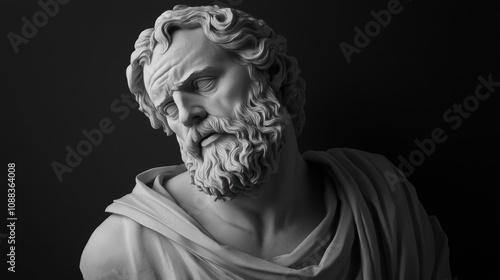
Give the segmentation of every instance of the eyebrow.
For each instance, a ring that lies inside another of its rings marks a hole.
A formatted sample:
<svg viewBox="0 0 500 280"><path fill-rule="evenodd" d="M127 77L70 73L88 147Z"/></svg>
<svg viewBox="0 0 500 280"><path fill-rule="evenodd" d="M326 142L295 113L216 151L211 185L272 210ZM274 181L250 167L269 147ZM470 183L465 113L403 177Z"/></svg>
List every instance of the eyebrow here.
<svg viewBox="0 0 500 280"><path fill-rule="evenodd" d="M203 67L197 70L192 71L187 77L179 81L174 84L174 87L177 88L181 87L189 81L199 76L206 75L215 75L216 70L214 67L210 66L205 66L207 67Z"/></svg>
<svg viewBox="0 0 500 280"><path fill-rule="evenodd" d="M175 83L174 84L172 88L168 89L169 88L165 85L161 88L165 88L164 90L168 93L165 98L161 101L159 105L155 106L155 109L158 111L167 103L171 101L172 97L171 91L173 90L177 90L179 88L183 86L188 82L200 76L207 75L216 75L218 71L218 69L217 69L212 66L207 66L193 71L185 78Z"/></svg>

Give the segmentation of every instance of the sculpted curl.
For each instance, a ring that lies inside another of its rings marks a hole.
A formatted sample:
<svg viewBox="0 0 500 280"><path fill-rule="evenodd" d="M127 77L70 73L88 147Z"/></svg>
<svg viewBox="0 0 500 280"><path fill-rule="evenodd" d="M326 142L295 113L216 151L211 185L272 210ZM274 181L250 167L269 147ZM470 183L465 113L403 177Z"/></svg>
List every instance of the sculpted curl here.
<svg viewBox="0 0 500 280"><path fill-rule="evenodd" d="M171 28L188 28L202 27L207 38L233 54L244 65L248 68L249 73L254 76L256 71L262 73L272 88L277 100L286 107L292 121L297 136L301 133L305 120L304 106L305 102L305 81L299 76L300 72L296 59L286 54L286 39L278 35L268 26L262 20L258 20L243 12L232 8L220 8L216 6L188 7L183 5L176 5L174 9L165 12L155 21L155 27L144 30L139 36L135 44L135 50L131 56L131 62L127 69L127 79L130 90L134 94L142 112L150 119L151 126L156 129L161 128L169 135L174 134L167 123L165 116L156 111L148 95L144 84L143 67L151 62L153 50L158 47L162 53L167 51L171 42Z"/></svg>

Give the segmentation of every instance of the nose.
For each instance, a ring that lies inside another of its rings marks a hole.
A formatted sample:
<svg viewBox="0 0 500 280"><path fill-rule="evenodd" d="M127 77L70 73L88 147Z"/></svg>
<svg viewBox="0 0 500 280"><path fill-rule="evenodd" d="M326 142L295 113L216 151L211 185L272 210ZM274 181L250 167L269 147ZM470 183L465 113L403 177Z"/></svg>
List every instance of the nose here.
<svg viewBox="0 0 500 280"><path fill-rule="evenodd" d="M190 127L199 123L207 117L207 113L201 104L197 104L192 96L178 92L174 93L174 99L177 105L179 113L179 120L185 127Z"/></svg>
<svg viewBox="0 0 500 280"><path fill-rule="evenodd" d="M188 108L180 108L179 114L179 118L182 124L187 127L190 127L199 123L207 116L206 112L203 108L199 107L192 107Z"/></svg>

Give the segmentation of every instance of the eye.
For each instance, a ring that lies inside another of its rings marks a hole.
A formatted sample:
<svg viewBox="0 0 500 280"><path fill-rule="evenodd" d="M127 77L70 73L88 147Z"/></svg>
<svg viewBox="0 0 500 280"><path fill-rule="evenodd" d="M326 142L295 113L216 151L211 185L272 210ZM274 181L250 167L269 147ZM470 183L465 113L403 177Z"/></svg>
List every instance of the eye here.
<svg viewBox="0 0 500 280"><path fill-rule="evenodd" d="M162 110L165 115L170 117L174 117L176 114L178 110L176 104L173 102L169 102L164 106Z"/></svg>
<svg viewBox="0 0 500 280"><path fill-rule="evenodd" d="M193 82L194 89L197 91L206 92L204 91L209 91L214 88L215 83L215 79L211 77L209 78L202 78L198 79Z"/></svg>

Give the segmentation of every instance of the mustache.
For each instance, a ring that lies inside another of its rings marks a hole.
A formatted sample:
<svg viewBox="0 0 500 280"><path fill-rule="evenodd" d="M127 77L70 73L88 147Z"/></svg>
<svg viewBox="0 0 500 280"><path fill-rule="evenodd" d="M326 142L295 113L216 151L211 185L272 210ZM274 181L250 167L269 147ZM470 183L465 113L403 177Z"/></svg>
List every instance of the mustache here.
<svg viewBox="0 0 500 280"><path fill-rule="evenodd" d="M196 125L189 128L185 142L185 147L192 155L200 155L200 144L203 139L213 134L227 134L235 136L238 139L248 139L249 137L260 140L261 138L258 127L254 125L250 122L241 118L230 118L224 117L208 116L203 121Z"/></svg>

